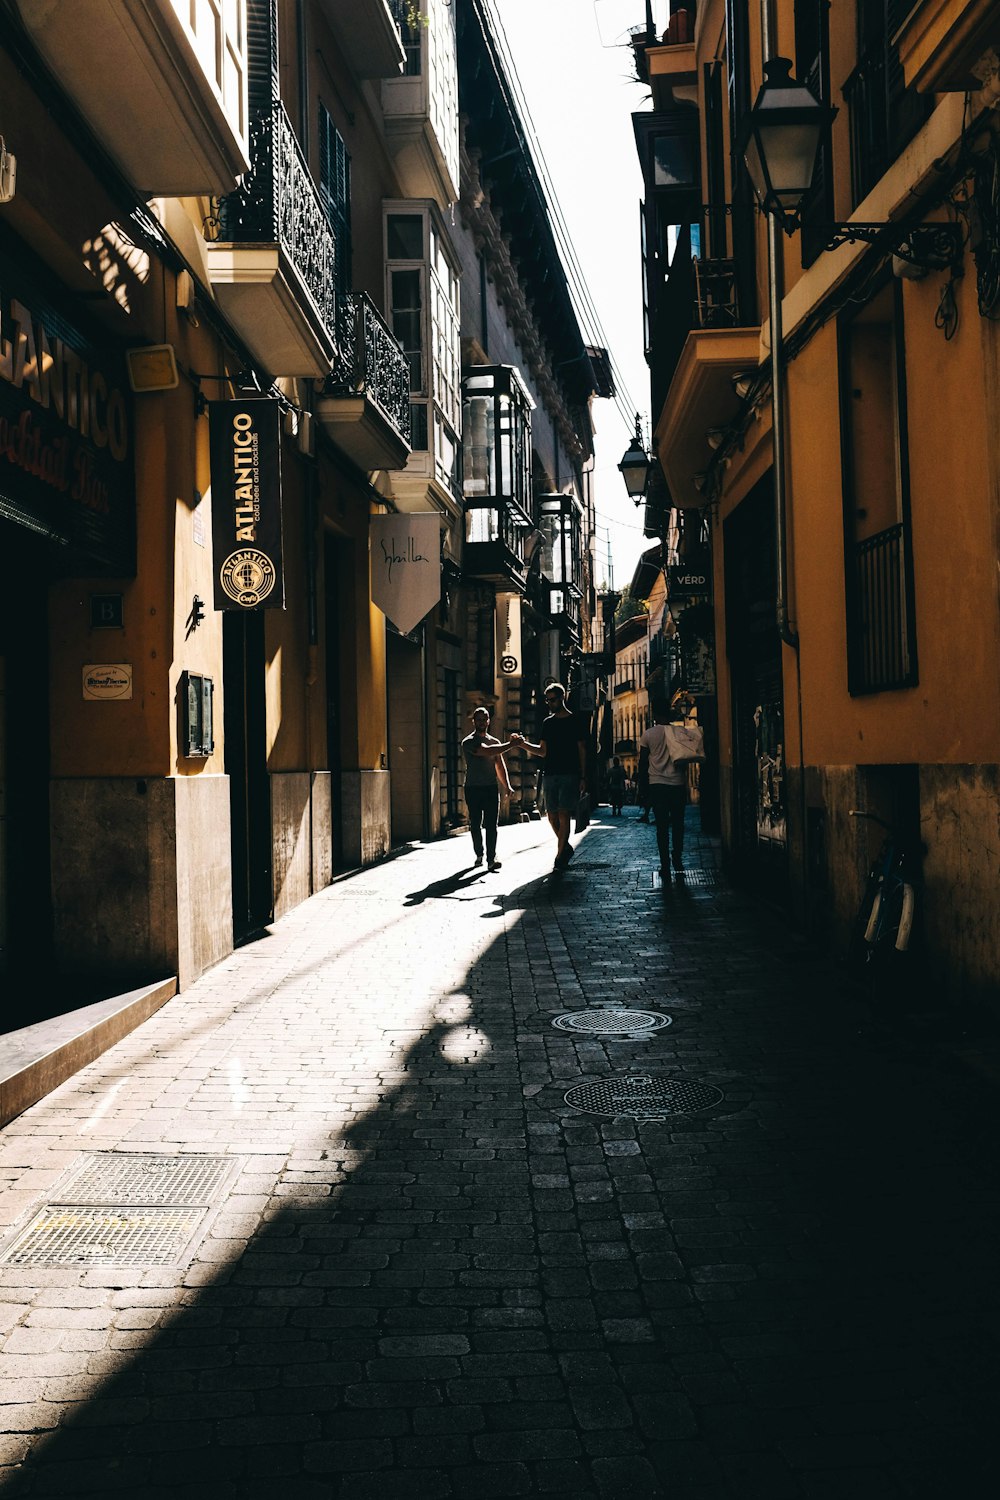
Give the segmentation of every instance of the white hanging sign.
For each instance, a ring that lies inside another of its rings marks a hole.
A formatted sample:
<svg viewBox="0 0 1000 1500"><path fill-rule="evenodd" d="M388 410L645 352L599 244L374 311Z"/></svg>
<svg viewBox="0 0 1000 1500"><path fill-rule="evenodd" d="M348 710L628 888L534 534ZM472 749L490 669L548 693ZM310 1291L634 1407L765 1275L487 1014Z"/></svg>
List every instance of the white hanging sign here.
<svg viewBox="0 0 1000 1500"><path fill-rule="evenodd" d="M441 575L440 519L436 513L375 515L370 522L371 599L401 633L410 633L440 599Z"/></svg>
<svg viewBox="0 0 1000 1500"><path fill-rule="evenodd" d="M500 670L500 676L506 678L520 677L522 672L521 613L521 597L515 593L497 593L496 598L496 618L497 660Z"/></svg>

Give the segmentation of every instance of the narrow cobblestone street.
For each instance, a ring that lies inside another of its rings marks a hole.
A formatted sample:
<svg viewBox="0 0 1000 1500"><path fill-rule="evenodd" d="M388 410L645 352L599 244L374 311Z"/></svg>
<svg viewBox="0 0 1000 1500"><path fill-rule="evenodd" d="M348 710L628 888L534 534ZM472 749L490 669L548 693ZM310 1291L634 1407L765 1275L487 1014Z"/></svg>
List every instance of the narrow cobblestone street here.
<svg viewBox="0 0 1000 1500"><path fill-rule="evenodd" d="M839 979L774 918L717 878L711 844L694 838L688 882L654 891L654 830L601 812L564 877L551 879L552 836L544 823L501 829L499 873L474 869L467 835L420 847L330 886L179 996L131 1036L10 1125L0 1136L4 1226L59 1198L62 1176L90 1153L221 1154L236 1165L190 1258L177 1267L0 1264L3 1493L327 1497L768 1497L970 1496L984 1493L997 1465L997 1197L994 1101L989 1086L861 1019ZM571 1109L563 1095L584 1081L622 1079L685 1082L703 1107L646 1121ZM669 1016L672 1024L622 1038L554 1027L558 1015L610 1007Z"/></svg>

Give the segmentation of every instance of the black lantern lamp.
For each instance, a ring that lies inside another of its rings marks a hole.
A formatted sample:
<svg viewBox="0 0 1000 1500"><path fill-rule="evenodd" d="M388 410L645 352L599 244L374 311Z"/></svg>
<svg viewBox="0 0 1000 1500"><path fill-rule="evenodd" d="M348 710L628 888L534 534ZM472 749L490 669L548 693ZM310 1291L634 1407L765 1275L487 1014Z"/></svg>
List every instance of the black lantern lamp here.
<svg viewBox="0 0 1000 1500"><path fill-rule="evenodd" d="M739 143L760 209L790 235L801 226L801 207L811 187L820 148L836 114L836 109L821 102L807 85L791 76L792 63L787 58L775 57L764 63L765 80L750 112L744 119ZM908 272L948 268L960 258L962 250L961 225L946 222L917 224L849 221L828 224L825 250L847 243L864 243L876 245L913 269Z"/></svg>
<svg viewBox="0 0 1000 1500"><path fill-rule="evenodd" d="M764 82L741 131L741 149L756 197L764 214L774 214L789 235L798 227L800 206L811 188L821 141L837 111L821 103L807 86L791 76L791 61L777 56L764 64Z"/></svg>
<svg viewBox="0 0 1000 1500"><path fill-rule="evenodd" d="M641 503L647 486L651 465L650 458L643 444L640 416L637 412L635 422L635 434L618 467L623 476L628 494L638 507Z"/></svg>

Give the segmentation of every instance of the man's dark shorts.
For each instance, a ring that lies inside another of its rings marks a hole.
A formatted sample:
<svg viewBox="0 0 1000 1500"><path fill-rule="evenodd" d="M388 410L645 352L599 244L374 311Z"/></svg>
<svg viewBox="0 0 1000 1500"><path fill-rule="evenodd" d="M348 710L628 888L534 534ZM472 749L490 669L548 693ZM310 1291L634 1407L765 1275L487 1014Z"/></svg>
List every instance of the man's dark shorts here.
<svg viewBox="0 0 1000 1500"><path fill-rule="evenodd" d="M576 812L580 797L580 775L553 774L547 772L542 779L547 812L562 811Z"/></svg>

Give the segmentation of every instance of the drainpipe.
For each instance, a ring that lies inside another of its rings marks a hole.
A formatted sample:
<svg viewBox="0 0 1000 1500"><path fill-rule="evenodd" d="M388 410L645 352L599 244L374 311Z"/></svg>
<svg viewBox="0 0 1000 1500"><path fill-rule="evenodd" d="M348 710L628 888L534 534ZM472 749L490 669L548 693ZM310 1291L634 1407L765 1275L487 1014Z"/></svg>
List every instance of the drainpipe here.
<svg viewBox="0 0 1000 1500"><path fill-rule="evenodd" d="M776 624L782 642L797 650L800 638L790 625L788 606L785 456L784 377L782 354L783 333L781 283L782 277L783 249L777 215L767 215L769 316L771 351L771 389L776 587ZM774 56L771 6L768 0L762 0L761 9L763 58L766 63Z"/></svg>

